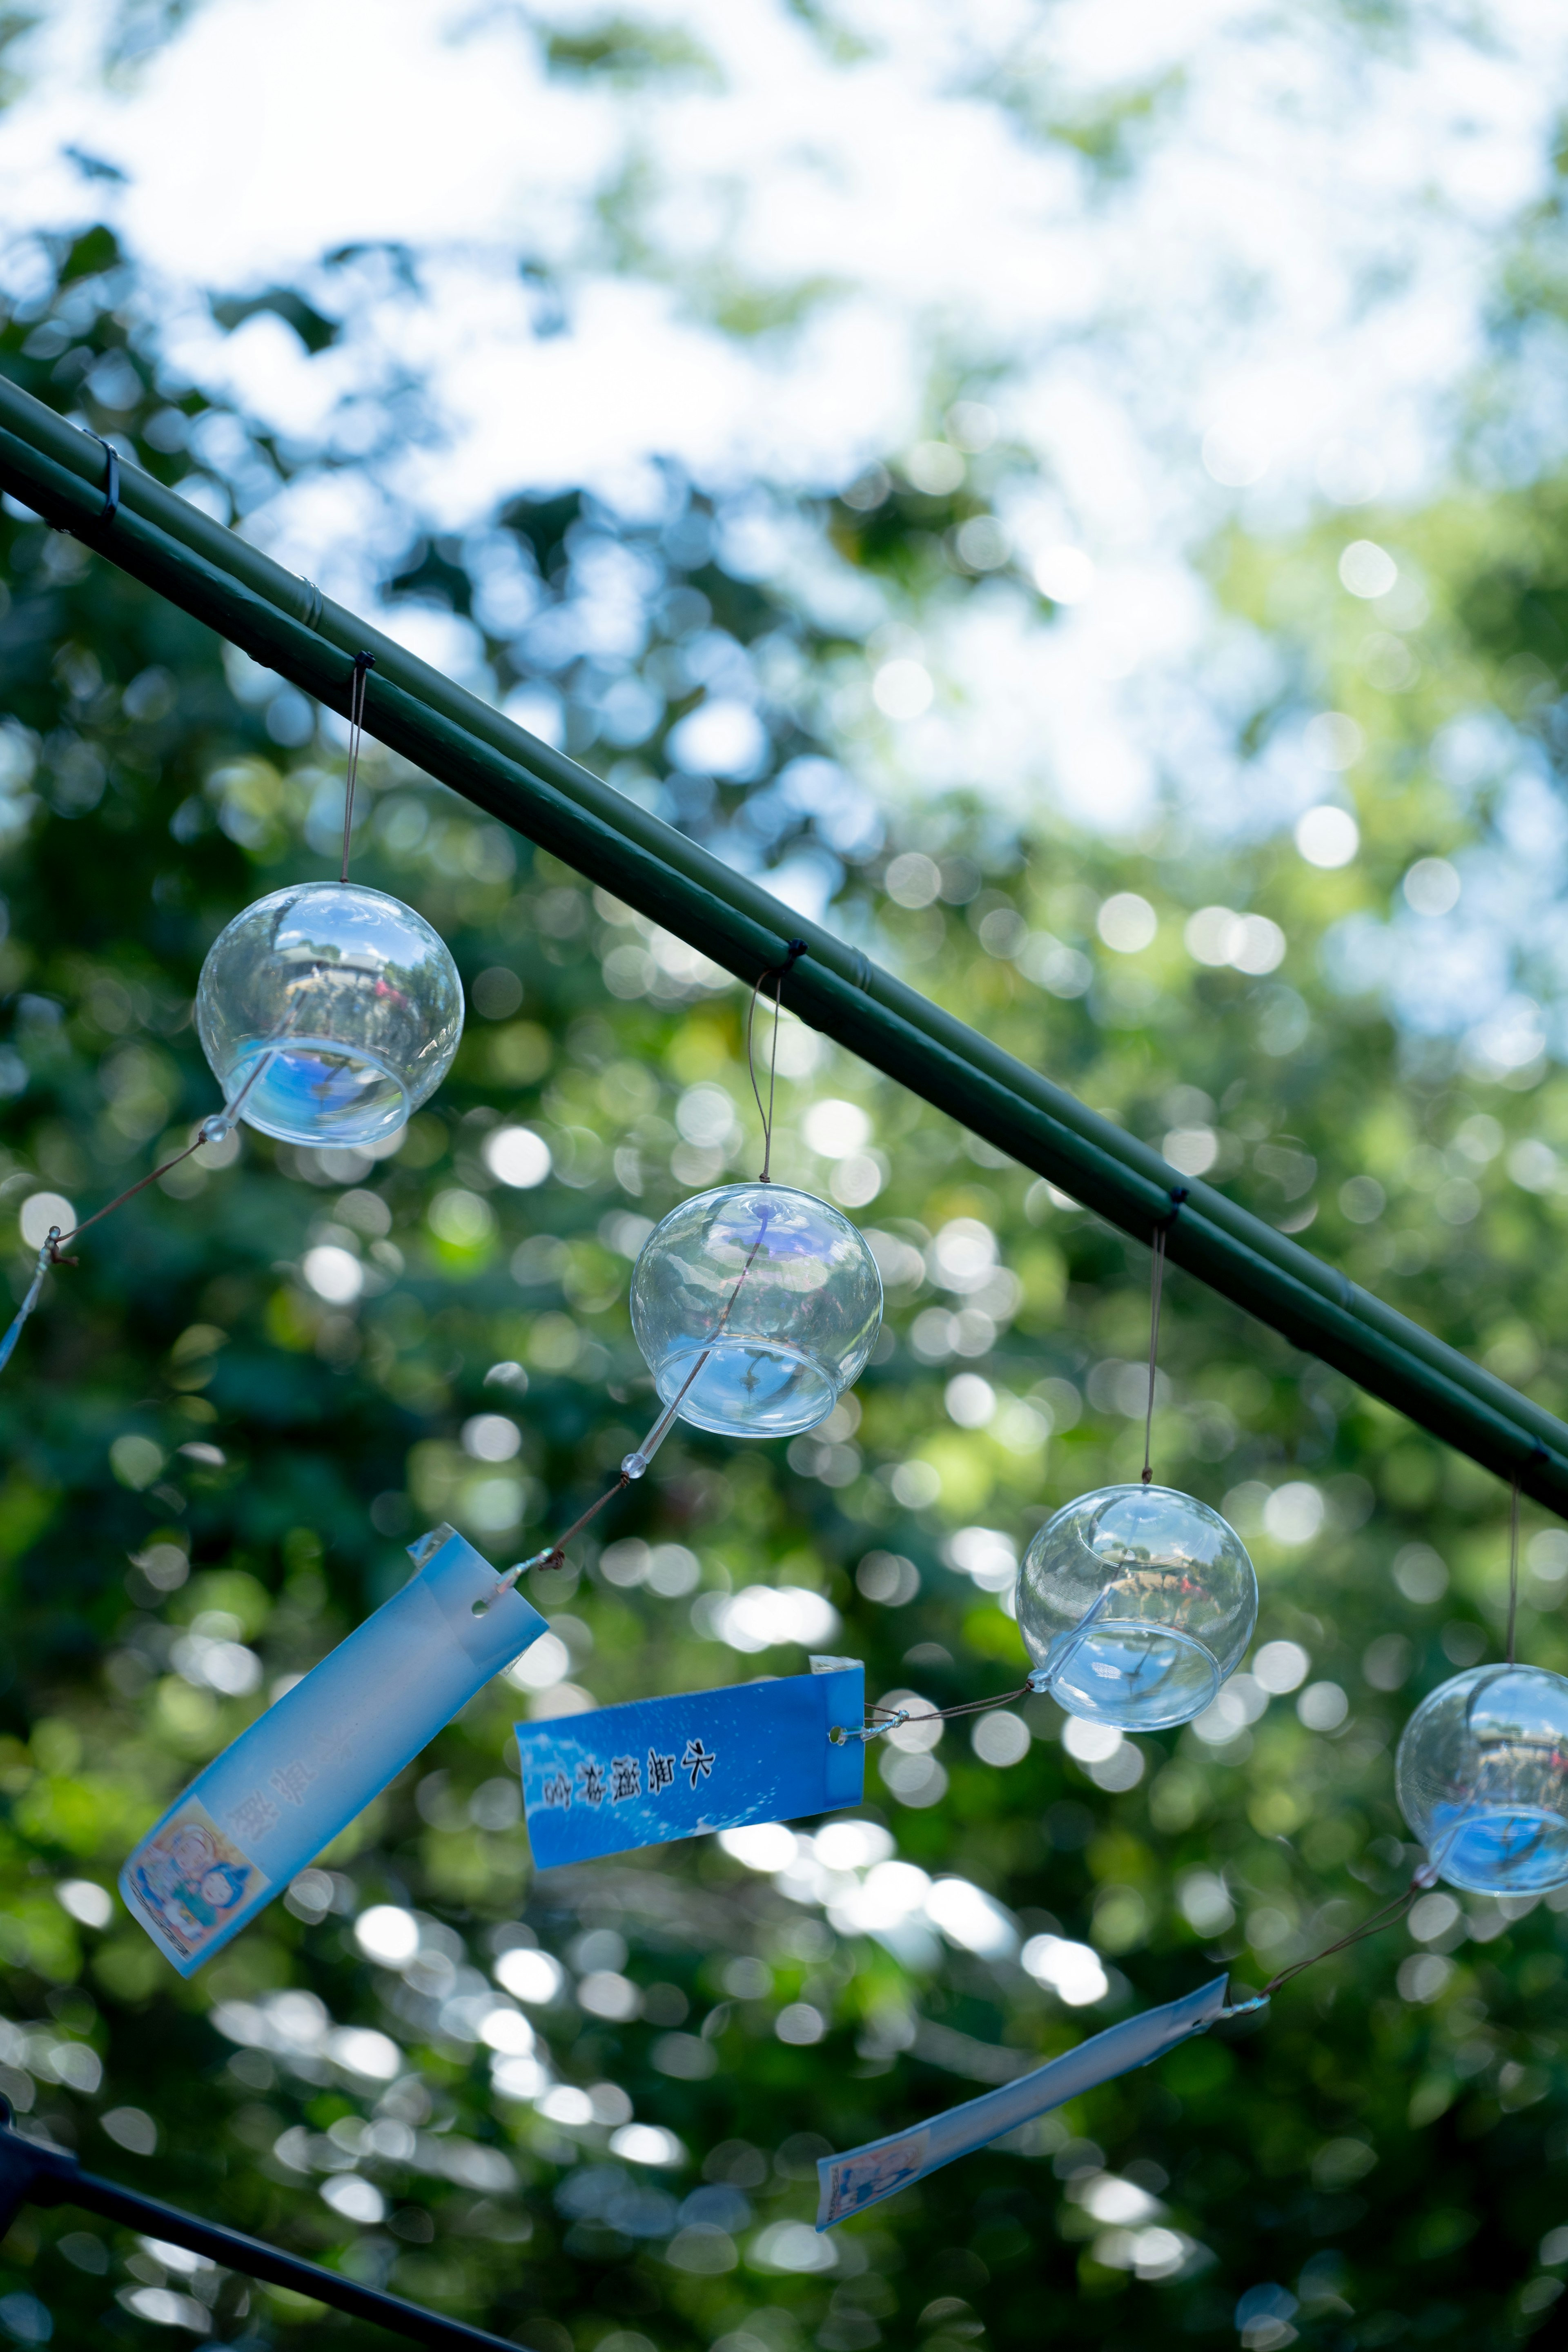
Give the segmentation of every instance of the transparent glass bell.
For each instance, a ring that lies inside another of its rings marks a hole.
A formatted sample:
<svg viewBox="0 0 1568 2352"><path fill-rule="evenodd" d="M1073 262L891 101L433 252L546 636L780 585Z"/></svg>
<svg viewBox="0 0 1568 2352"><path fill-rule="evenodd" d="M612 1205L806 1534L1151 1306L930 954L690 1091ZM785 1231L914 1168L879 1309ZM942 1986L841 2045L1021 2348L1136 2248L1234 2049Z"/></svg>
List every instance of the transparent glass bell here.
<svg viewBox="0 0 1568 2352"><path fill-rule="evenodd" d="M1396 1755L1396 1789L1402 1811L1437 1874L1458 1889L1499 1895L1531 1894L1568 1883L1568 1681L1542 1668L1493 1664L1472 1669L1443 1684L1422 1703L1405 1727Z"/></svg>
<svg viewBox="0 0 1568 2352"><path fill-rule="evenodd" d="M690 1198L668 1215L646 1242L634 1267L630 1295L633 1330L666 1406L679 1399L679 1416L697 1427L728 1434L762 1437L797 1433L819 1423L862 1370L879 1327L883 1293L877 1265L859 1232L832 1205L789 1187L758 1182L731 1185Z"/></svg>
<svg viewBox="0 0 1568 2352"><path fill-rule="evenodd" d="M1213 1508L1188 1496L1159 1486L1121 1485L1086 1494L1058 1511L1034 1538L1019 1568L1016 1621L1036 1666L1031 1684L1048 1692L1068 1713L1134 1731L1157 1729L1186 1721L1203 1712L1246 1651L1256 1620L1258 1591L1252 1563L1237 1536Z"/></svg>
<svg viewBox="0 0 1568 2352"><path fill-rule="evenodd" d="M234 919L213 944L201 972L195 1014L203 1048L228 1104L245 1091L238 1115L251 1127L284 1141L323 1147L363 1147L395 1134L446 1076L462 1033L463 1000L458 974L446 944L421 915L384 893L333 880L297 886L264 897Z"/></svg>

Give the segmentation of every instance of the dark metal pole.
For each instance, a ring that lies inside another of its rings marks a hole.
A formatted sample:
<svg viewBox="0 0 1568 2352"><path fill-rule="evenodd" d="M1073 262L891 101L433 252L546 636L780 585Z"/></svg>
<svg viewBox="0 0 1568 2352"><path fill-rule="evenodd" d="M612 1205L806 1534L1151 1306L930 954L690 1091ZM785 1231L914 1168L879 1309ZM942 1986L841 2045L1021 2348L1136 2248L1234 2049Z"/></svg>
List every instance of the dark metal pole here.
<svg viewBox="0 0 1568 2352"><path fill-rule="evenodd" d="M1167 1255L1300 1348L1331 1363L1437 1437L1568 1517L1568 1426L1208 1185L1181 1176L1159 1154L719 861L575 763L547 747L128 464L121 468L118 512L106 519L103 446L0 377L0 486L330 707L347 714L354 653L374 654L363 723L381 740L749 982L780 960L794 936L808 943L788 981L792 1010L1141 1242L1168 1224ZM1187 1196L1170 1224L1177 1191Z"/></svg>
<svg viewBox="0 0 1568 2352"><path fill-rule="evenodd" d="M314 2298L439 2352L516 2351L497 2336L374 2290L225 2227L205 2221L165 2204L81 2170L74 2156L23 2137L11 2126L9 2105L0 2099L0 2235L23 2203L50 2206L71 2203L163 2242L184 2246L222 2266Z"/></svg>

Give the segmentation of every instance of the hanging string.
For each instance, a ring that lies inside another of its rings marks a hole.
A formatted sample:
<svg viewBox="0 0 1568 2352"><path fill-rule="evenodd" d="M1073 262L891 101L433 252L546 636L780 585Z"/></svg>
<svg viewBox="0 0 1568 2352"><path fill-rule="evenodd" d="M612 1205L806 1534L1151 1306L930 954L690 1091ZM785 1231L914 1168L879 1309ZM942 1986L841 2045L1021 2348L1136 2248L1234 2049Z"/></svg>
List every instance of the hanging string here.
<svg viewBox="0 0 1568 2352"><path fill-rule="evenodd" d="M347 883L354 799L363 730L367 673L375 664L372 653L363 650L354 656L349 712L350 732L346 766L344 817L340 881Z"/></svg>
<svg viewBox="0 0 1568 2352"><path fill-rule="evenodd" d="M1145 1486L1152 1482L1152 1427L1156 1391L1158 1337L1165 1257L1165 1233L1163 1227L1155 1231L1152 1244L1150 1337L1144 1444L1142 1482Z"/></svg>
<svg viewBox="0 0 1568 2352"><path fill-rule="evenodd" d="M746 1047L749 1076L763 1131L763 1162L759 1181L767 1184L771 1180L771 1150L773 1123L779 1015L783 983L797 960L808 951L805 941L799 940L789 941L784 961L763 971L753 985L748 1008L746 1026ZM768 1099L764 1108L756 1074L753 1047L753 1028L758 995L768 980L773 980L773 1027L771 1045Z"/></svg>
<svg viewBox="0 0 1568 2352"><path fill-rule="evenodd" d="M1510 1670L1516 1664L1516 1627L1518 1601L1521 1467L1515 1469L1511 1486L1509 1604L1508 1609L1506 1649L1507 1663Z"/></svg>
<svg viewBox="0 0 1568 2352"><path fill-rule="evenodd" d="M232 1129L243 1102L275 1057L271 1051L260 1055L243 1087L221 1111L210 1115L202 1123L192 1143L63 1234L54 1228L45 1245L50 1251L50 1264L61 1263L60 1244L74 1240L184 1161L206 1144L222 1140Z"/></svg>
<svg viewBox="0 0 1568 2352"><path fill-rule="evenodd" d="M1430 1860L1416 1870L1405 1888L1364 1922L1322 1949L1279 1971L1264 1988L1260 2000L1266 2000L1279 1988L1315 1965L1400 1922L1421 1895L1435 1884L1437 1873Z"/></svg>
<svg viewBox="0 0 1568 2352"><path fill-rule="evenodd" d="M79 1263L75 1258L62 1258L62 1244L77 1240L79 1236L178 1166L206 1144L221 1140L229 1129L229 1113L226 1111L215 1114L203 1121L193 1142L65 1234L54 1227L45 1244L50 1265Z"/></svg>
<svg viewBox="0 0 1568 2352"><path fill-rule="evenodd" d="M617 1496L644 1475L679 1414L680 1405L711 1356L713 1343L723 1330L763 1238L759 1236L723 1309L708 1347L703 1350L674 1398L663 1408L650 1430L635 1450L624 1457L616 1480L544 1549L510 1568L498 1580L493 1594L475 1604L475 1614L481 1614L527 1571L563 1567L565 1547Z"/></svg>
<svg viewBox="0 0 1568 2352"><path fill-rule="evenodd" d="M1152 1236L1150 1336L1145 1432L1142 1483L1146 1486L1152 1482L1152 1428L1156 1392L1158 1347L1167 1235L1188 1195L1185 1188L1177 1188L1171 1192L1173 1206L1170 1216L1155 1227Z"/></svg>
<svg viewBox="0 0 1568 2352"><path fill-rule="evenodd" d="M192 1143L65 1234L52 1225L40 1246L31 1284L8 1329L0 1342L0 1371L8 1364L23 1328L37 1304L46 1273L61 1263L76 1266L78 1259L62 1255L62 1244L74 1239L179 1165L207 1142L218 1140L228 1131L229 1117L226 1110L204 1121Z"/></svg>
<svg viewBox="0 0 1568 2352"><path fill-rule="evenodd" d="M760 1182L769 1184L776 1066L779 996L784 979L807 950L804 940L790 941L784 962L762 973L753 987L748 1008L746 1040L749 1076L763 1125L764 1154ZM679 1407L711 1357L713 1347L726 1329L742 1287L766 1237L767 1212L763 1212L756 1241L752 1246L711 1335L674 1399L668 1404L642 1445L622 1464L624 1477L639 1477L677 1415ZM752 1046L752 1027L758 993L767 979L774 978L774 1017L768 1104L764 1111L757 1081Z"/></svg>
<svg viewBox="0 0 1568 2352"><path fill-rule="evenodd" d="M1321 1950L1287 1967L1271 1979L1259 1998L1264 2002L1277 1989L1317 1964L1401 1922L1422 1894L1436 1886L1445 1860L1469 1817L1468 1807L1439 1846L1415 1870L1406 1887L1366 1920Z"/></svg>

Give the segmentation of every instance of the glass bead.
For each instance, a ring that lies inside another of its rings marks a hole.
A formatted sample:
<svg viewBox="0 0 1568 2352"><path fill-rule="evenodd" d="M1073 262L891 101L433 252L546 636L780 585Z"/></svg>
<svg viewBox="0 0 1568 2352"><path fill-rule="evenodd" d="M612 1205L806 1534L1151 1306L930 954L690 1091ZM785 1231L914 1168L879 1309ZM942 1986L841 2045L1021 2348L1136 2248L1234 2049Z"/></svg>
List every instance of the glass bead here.
<svg viewBox="0 0 1568 2352"><path fill-rule="evenodd" d="M757 1182L732 1185L690 1198L665 1218L645 1243L633 1272L630 1300L634 1332L666 1406L679 1399L679 1416L697 1427L731 1435L766 1437L797 1433L821 1422L863 1368L881 1322L882 1289L877 1265L859 1232L832 1205L788 1187Z"/></svg>
<svg viewBox="0 0 1568 2352"><path fill-rule="evenodd" d="M457 968L442 939L418 913L385 894L350 883L322 882L280 889L249 907L225 929L209 951L200 977L195 1014L202 1047L230 1106L249 1083L237 1115L254 1129L284 1141L329 1148L364 1147L394 1136L446 1076L462 1033L463 996Z"/></svg>
<svg viewBox="0 0 1568 2352"><path fill-rule="evenodd" d="M1461 1890L1499 1895L1529 1895L1568 1883L1568 1680L1542 1668L1493 1664L1471 1669L1440 1685L1418 1707L1405 1728L1396 1755L1396 1786L1401 1810L1439 1877Z"/></svg>
<svg viewBox="0 0 1568 2352"><path fill-rule="evenodd" d="M1037 1667L1031 1682L1049 1693L1068 1713L1130 1730L1152 1730L1184 1722L1203 1712L1246 1651L1256 1620L1258 1590L1251 1560L1236 1533L1211 1507L1188 1496L1159 1486L1121 1485L1087 1493L1058 1511L1035 1536L1020 1566L1016 1591L1018 1626Z"/></svg>

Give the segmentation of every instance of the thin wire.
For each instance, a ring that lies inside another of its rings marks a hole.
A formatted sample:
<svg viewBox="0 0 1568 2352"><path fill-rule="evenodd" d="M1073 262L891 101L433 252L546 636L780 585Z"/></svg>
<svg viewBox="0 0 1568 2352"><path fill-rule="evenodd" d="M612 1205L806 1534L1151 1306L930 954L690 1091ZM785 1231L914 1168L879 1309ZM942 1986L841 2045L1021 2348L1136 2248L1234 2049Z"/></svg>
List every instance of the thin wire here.
<svg viewBox="0 0 1568 2352"><path fill-rule="evenodd" d="M61 1263L75 1265L78 1260L61 1256L61 1242L72 1240L185 1160L216 1137L209 1130L226 1131L228 1114L220 1112L203 1123L193 1143L63 1235L58 1226L51 1226L39 1249L32 1282L12 1322L0 1341L0 1371L9 1363L24 1327L37 1305L46 1272Z"/></svg>
<svg viewBox="0 0 1568 2352"><path fill-rule="evenodd" d="M1032 1685L1026 1685L1018 1689L990 1698L965 1702L944 1709L930 1710L923 1714L912 1715L903 1710L891 1711L879 1706L868 1707L867 1711L869 1716L883 1716L897 1712L900 1720L913 1722L951 1719L984 1711L1033 1696Z"/></svg>
<svg viewBox="0 0 1568 2352"><path fill-rule="evenodd" d="M493 1592L480 1604L476 1604L476 1613L481 1613L529 1571L564 1565L564 1548L614 1499L645 1472L675 1419L682 1400L708 1359L708 1351L702 1356L674 1400L664 1408L637 1448L626 1457L617 1478L545 1549L511 1567L499 1579Z"/></svg>
<svg viewBox="0 0 1568 2352"><path fill-rule="evenodd" d="M1279 1971L1265 1987L1262 1997L1266 1999L1281 1986L1320 1962L1397 1923L1432 1883L1435 1874L1429 1864L1417 1870L1407 1887L1360 1926L1320 1951Z"/></svg>
<svg viewBox="0 0 1568 2352"><path fill-rule="evenodd" d="M1032 1685L1028 1685L992 1698L962 1703L948 1708L914 1713L906 1708L892 1709L871 1704L865 1708L865 1726L857 1731L837 1726L830 1727L829 1738L837 1746L854 1740L866 1744L879 1737L894 1732L905 1724L943 1721L973 1715L1037 1695Z"/></svg>
<svg viewBox="0 0 1568 2352"><path fill-rule="evenodd" d="M264 1053L233 1101L203 1121L193 1142L64 1234L57 1225L50 1228L40 1247L31 1284L9 1327L0 1338L0 1371L10 1362L23 1328L37 1307L46 1273L58 1264L78 1265L76 1257L62 1257L62 1244L73 1240L193 1155L205 1144L221 1139L228 1130L242 1102L274 1056Z"/></svg>
<svg viewBox="0 0 1568 2352"><path fill-rule="evenodd" d="M1152 1482L1152 1429L1156 1391L1158 1347L1167 1236L1189 1194L1185 1187L1177 1187L1170 1192L1172 1206L1169 1216L1155 1226L1152 1238L1151 1311L1147 1401L1142 1483L1146 1486Z"/></svg>
<svg viewBox="0 0 1568 2352"><path fill-rule="evenodd" d="M765 1236L765 1215L763 1227L749 1255L710 1339L673 1399L664 1407L640 1444L625 1458L617 1479L546 1549L508 1570L498 1585L498 1591L507 1590L524 1570L562 1562L565 1546L616 1496L644 1473L678 1416L680 1405L711 1357L714 1343L723 1332L740 1293Z"/></svg>
<svg viewBox="0 0 1568 2352"><path fill-rule="evenodd" d="M714 1343L724 1329L740 1291L765 1236L765 1225L750 1253L711 1337L674 1398L666 1405L639 1445L625 1458L617 1479L546 1549L511 1568L498 1582L497 1594L509 1589L525 1570L563 1564L564 1547L612 1500L645 1472L679 1413L679 1406L711 1357Z"/></svg>
<svg viewBox="0 0 1568 2352"><path fill-rule="evenodd" d="M1153 1234L1152 1275L1150 1338L1145 1431L1142 1483L1148 1486L1152 1480L1152 1428L1157 1381L1157 1355L1166 1242L1165 1230L1162 1225Z"/></svg>
<svg viewBox="0 0 1568 2352"><path fill-rule="evenodd" d="M753 986L749 1003L746 1025L746 1045L749 1077L763 1130L763 1163L759 1181L764 1183L771 1181L771 1151L774 1110L779 1013L783 982L799 958L808 952L805 941L797 940L789 942L784 962L762 971ZM768 1100L764 1108L757 1079L753 1046L753 1025L758 995L768 980L774 980L774 1018L770 1059Z"/></svg>
<svg viewBox="0 0 1568 2352"><path fill-rule="evenodd" d="M50 1250L50 1264L59 1264L61 1244L72 1241L209 1143L222 1139L232 1125L241 1105L274 1057L270 1052L260 1056L242 1087L222 1111L212 1114L203 1121L193 1142L64 1234L53 1228L46 1246Z"/></svg>
<svg viewBox="0 0 1568 2352"><path fill-rule="evenodd" d="M345 884L348 877L353 815L363 728L367 673L374 665L374 656L367 651L362 651L354 656L349 718L350 732L346 770L344 818L340 880Z"/></svg>
<svg viewBox="0 0 1568 2352"><path fill-rule="evenodd" d="M1518 1599L1521 1467L1514 1472L1511 1490L1509 1607L1507 1623L1507 1663L1510 1669L1516 1664L1516 1627Z"/></svg>
<svg viewBox="0 0 1568 2352"><path fill-rule="evenodd" d="M631 1473L622 1472L614 1484L572 1523L542 1555L535 1556L542 1560L560 1560L566 1545L591 1522L605 1507L631 1483Z"/></svg>
<svg viewBox="0 0 1568 2352"><path fill-rule="evenodd" d="M71 1242L186 1160L208 1142L218 1140L226 1127L226 1113L220 1113L203 1122L194 1142L63 1234L54 1228L49 1240L50 1264L60 1264L62 1244ZM73 1265L76 1260L63 1260ZM216 1127L217 1133L208 1132Z"/></svg>

